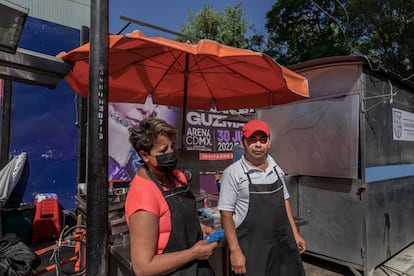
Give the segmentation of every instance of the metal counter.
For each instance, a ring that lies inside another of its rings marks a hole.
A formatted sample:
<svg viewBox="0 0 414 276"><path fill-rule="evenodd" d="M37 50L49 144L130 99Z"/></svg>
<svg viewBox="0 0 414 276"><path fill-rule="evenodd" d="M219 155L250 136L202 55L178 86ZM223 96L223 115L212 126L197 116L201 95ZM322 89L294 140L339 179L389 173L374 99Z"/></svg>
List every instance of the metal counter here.
<svg viewBox="0 0 414 276"><path fill-rule="evenodd" d="M132 267L130 253L130 246L125 246L120 245L116 246L110 246L109 251L109 275L115 276L116 275L118 276L135 275Z"/></svg>

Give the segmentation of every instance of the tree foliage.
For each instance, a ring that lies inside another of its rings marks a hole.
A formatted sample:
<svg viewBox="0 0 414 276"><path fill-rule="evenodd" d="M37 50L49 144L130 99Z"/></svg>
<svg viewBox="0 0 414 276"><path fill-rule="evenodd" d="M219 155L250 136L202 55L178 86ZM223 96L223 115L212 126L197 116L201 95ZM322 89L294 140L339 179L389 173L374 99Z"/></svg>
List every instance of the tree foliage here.
<svg viewBox="0 0 414 276"><path fill-rule="evenodd" d="M396 0L345 0L341 2L337 0L278 0L267 14L267 20L266 27L268 32L266 52L283 64L293 64L311 59L330 56L354 54L366 56L373 60L385 69L392 71L403 76L408 76L413 73L414 45L414 1Z"/></svg>
<svg viewBox="0 0 414 276"><path fill-rule="evenodd" d="M394 0L381 1L365 0L353 0L349 2L347 7L351 16L349 26L352 43L352 47L364 55L372 58L383 66L384 68L399 74L403 77L413 73L414 51L414 1Z"/></svg>
<svg viewBox="0 0 414 276"><path fill-rule="evenodd" d="M243 18L244 14L241 0L235 6L228 6L222 11L215 11L213 5L205 4L199 12L189 12L189 18L188 23L184 23L179 32L198 39L211 39L230 46L265 52L282 64L289 65L317 58L342 55L360 55L365 56L384 69L398 74L406 78L413 78L414 44L414 0L408 0L277 0L270 11L266 15L267 21L266 25L267 33L258 33L252 24ZM248 27L253 35L246 37ZM188 39L176 37L182 42Z"/></svg>
<svg viewBox="0 0 414 276"><path fill-rule="evenodd" d="M241 48L246 48L247 44L244 37L249 23L243 18L244 14L242 7L242 2L240 1L233 6L229 5L225 7L224 11L215 11L213 6L209 4L204 4L202 9L198 12L192 12L191 9L188 13L188 23L183 23L179 32L196 39L210 39L226 45ZM177 37L178 42L188 40L183 37Z"/></svg>
<svg viewBox="0 0 414 276"><path fill-rule="evenodd" d="M268 48L266 52L283 64L292 64L316 58L338 54L344 55L349 53L349 51L343 42L343 35L334 21L328 16L319 10L311 1L305 0L279 0L267 14L267 20L266 27L268 30ZM329 5L329 1L325 1L325 5L331 14L338 14L333 5Z"/></svg>

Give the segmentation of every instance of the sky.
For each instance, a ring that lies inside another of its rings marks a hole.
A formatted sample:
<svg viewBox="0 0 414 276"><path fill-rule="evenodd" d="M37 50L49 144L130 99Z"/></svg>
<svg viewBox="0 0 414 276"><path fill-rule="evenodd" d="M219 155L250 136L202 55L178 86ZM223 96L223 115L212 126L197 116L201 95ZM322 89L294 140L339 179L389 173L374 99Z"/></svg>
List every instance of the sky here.
<svg viewBox="0 0 414 276"><path fill-rule="evenodd" d="M177 32L181 27L182 23L188 23L188 11L199 12L205 3L212 5L215 10L223 10L226 5L235 5L238 0L109 0L109 33L117 33L128 23L120 18L121 15ZM272 6L277 0L243 0L242 7L245 14L244 18L255 25L255 28L260 32L265 30L266 16L266 12L270 10ZM174 39L173 35L135 24L131 24L122 34L125 34L137 29L141 30L146 36L161 36Z"/></svg>

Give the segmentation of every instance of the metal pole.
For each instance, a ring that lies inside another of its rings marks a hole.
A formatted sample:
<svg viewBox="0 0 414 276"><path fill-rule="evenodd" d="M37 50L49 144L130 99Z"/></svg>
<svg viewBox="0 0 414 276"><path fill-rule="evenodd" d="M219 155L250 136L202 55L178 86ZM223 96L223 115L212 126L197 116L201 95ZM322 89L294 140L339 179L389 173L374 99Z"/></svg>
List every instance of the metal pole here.
<svg viewBox="0 0 414 276"><path fill-rule="evenodd" d="M86 275L108 275L108 157L108 138L107 134L108 128L107 112L108 108L108 0L91 0L91 20L90 43L88 118L88 124L87 155L88 159L87 174L87 232Z"/></svg>
<svg viewBox="0 0 414 276"><path fill-rule="evenodd" d="M12 88L12 80L3 80L3 95L2 99L1 118L1 135L0 140L1 138L0 149L0 169L4 167L9 161L10 139L11 114L11 110Z"/></svg>
<svg viewBox="0 0 414 276"><path fill-rule="evenodd" d="M87 150L87 99L83 97L76 95L79 99L78 106L78 112L77 125L79 129L78 154L78 183L86 183L86 171L87 163L86 158L87 158L86 154ZM88 42L89 42L89 28L86 26L81 26L80 37L80 46Z"/></svg>
<svg viewBox="0 0 414 276"><path fill-rule="evenodd" d="M169 29L152 24L142 21L121 15L120 18L120 19L128 22L129 23L133 22L132 23L136 24L150 28L167 33L182 37L187 39L194 43L199 41L199 39L180 33L174 31ZM123 28L118 34L122 32L129 24Z"/></svg>

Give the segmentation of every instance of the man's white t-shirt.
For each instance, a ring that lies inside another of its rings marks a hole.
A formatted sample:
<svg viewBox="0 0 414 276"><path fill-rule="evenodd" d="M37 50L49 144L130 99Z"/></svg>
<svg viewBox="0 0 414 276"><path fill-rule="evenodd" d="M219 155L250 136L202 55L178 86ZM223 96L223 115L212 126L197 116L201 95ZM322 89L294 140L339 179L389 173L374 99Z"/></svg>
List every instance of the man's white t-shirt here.
<svg viewBox="0 0 414 276"><path fill-rule="evenodd" d="M265 171L249 165L246 161L244 156L240 159L225 169L222 175L218 205L218 209L220 210L233 212L233 217L236 229L241 224L247 215L249 204L249 180L246 173L249 173L252 184L274 184L278 179L277 172L283 184L284 199L288 199L290 197L284 179L284 172L276 163L272 157L268 155L267 160L269 164Z"/></svg>

